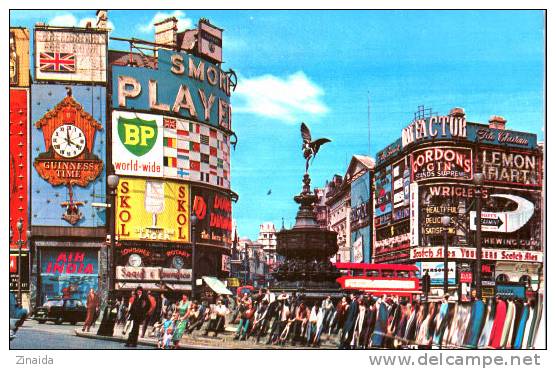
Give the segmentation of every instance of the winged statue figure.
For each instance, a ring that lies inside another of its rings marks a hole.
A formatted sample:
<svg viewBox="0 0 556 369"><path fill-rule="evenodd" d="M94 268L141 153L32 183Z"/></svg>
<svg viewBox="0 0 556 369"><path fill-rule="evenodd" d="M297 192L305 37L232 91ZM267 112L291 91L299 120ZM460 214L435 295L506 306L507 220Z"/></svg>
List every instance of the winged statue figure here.
<svg viewBox="0 0 556 369"><path fill-rule="evenodd" d="M303 141L302 147L303 155L306 160L306 173L308 173L309 163L310 160L313 161L321 146L326 143L331 142L331 140L326 138L320 138L316 140L312 141L312 139L310 131L306 124L303 121L301 124L301 134Z"/></svg>

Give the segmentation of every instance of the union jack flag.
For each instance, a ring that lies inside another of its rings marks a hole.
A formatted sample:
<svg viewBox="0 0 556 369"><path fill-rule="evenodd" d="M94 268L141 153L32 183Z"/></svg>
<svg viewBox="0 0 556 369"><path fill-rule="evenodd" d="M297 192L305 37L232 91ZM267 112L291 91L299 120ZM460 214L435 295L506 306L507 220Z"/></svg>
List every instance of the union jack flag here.
<svg viewBox="0 0 556 369"><path fill-rule="evenodd" d="M40 54L39 67L41 72L59 72L72 73L76 71L75 53L42 52Z"/></svg>

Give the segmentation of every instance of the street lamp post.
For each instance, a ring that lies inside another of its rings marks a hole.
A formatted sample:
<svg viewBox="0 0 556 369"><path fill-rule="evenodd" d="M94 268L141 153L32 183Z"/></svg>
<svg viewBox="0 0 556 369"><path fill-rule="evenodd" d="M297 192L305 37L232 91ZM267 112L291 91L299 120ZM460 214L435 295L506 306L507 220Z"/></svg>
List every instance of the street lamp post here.
<svg viewBox="0 0 556 369"><path fill-rule="evenodd" d="M475 240L477 260L476 263L476 274L475 278L476 284L476 295L478 299L482 299L482 243L481 234L482 202L482 186L484 182L484 174L480 172L474 174L473 179L475 186L476 208L476 217L475 221L476 229Z"/></svg>
<svg viewBox="0 0 556 369"><path fill-rule="evenodd" d="M18 278L18 289L17 294L18 302L21 306L22 302L22 282L21 267L22 251L22 247L29 241L31 234L30 230L26 232L27 237L26 241L21 239L21 235L23 228L23 219L19 218L16 224L16 227L18 231L18 239L16 243L18 247L18 264L17 268ZM13 230L10 226L10 242L13 238Z"/></svg>
<svg viewBox="0 0 556 369"><path fill-rule="evenodd" d="M116 208L116 201L117 187L119 183L120 177L114 174L112 174L107 177L107 182L109 190L110 211L110 215L109 230L110 235L109 270L108 286L109 290L109 296L112 295L115 288L115 238Z"/></svg>
<svg viewBox="0 0 556 369"><path fill-rule="evenodd" d="M115 231L116 213L115 209L116 205L116 200L117 188L120 178L116 174L107 175L107 183L108 189L107 198L108 202L107 206L110 210L109 225L109 233L110 237L109 248L107 255L107 274L105 290L107 289L108 291L105 302L106 302L101 323L97 332L97 335L106 336L113 336L115 321L115 317L112 313L114 301L115 281Z"/></svg>
<svg viewBox="0 0 556 369"><path fill-rule="evenodd" d="M443 231L443 242L444 249L443 253L444 263L444 282L443 286L444 294L448 294L448 228L450 224L451 220L450 216L446 215L441 217L441 222L444 228Z"/></svg>
<svg viewBox="0 0 556 369"><path fill-rule="evenodd" d="M194 213L192 213L190 218L191 226L191 230L192 252L192 269L191 276L192 274L191 295L191 299L194 301L196 298L196 228L198 219Z"/></svg>
<svg viewBox="0 0 556 369"><path fill-rule="evenodd" d="M242 251L242 261L244 280L244 285L247 285L248 273L248 253L246 249Z"/></svg>

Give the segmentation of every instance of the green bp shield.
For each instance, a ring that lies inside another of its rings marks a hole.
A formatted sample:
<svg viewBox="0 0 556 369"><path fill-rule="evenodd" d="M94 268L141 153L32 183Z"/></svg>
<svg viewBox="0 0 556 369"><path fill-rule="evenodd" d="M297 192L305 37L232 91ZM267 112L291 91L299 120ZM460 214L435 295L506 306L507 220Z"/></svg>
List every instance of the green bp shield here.
<svg viewBox="0 0 556 369"><path fill-rule="evenodd" d="M144 120L137 117L133 118L127 118L119 116L118 119L118 134L121 142L129 152L139 157L149 152L154 146L157 140L158 132L157 122L154 120Z"/></svg>

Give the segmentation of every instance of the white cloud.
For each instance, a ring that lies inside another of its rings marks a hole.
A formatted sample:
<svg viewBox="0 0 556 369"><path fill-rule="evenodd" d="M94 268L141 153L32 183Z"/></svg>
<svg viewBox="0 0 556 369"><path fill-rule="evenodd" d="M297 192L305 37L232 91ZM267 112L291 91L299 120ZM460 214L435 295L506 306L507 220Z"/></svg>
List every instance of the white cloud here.
<svg viewBox="0 0 556 369"><path fill-rule="evenodd" d="M57 26L66 26L70 27L78 25L77 24L77 18L72 14L67 13L69 14L66 14L58 15L48 21L48 25Z"/></svg>
<svg viewBox="0 0 556 369"><path fill-rule="evenodd" d="M320 100L324 94L323 89L308 78L301 70L284 78L268 74L251 78L238 77L238 86L234 93L234 112L250 113L271 118L287 123L295 123L308 118L325 115L330 109Z"/></svg>
<svg viewBox="0 0 556 369"><path fill-rule="evenodd" d="M184 11L176 10L172 13L157 12L148 24L144 25L138 25L137 27L140 32L146 33L150 33L154 32L154 24L159 22L170 17L175 17L178 21L178 33L186 29L193 29L193 23L192 19L188 18Z"/></svg>
<svg viewBox="0 0 556 369"><path fill-rule="evenodd" d="M92 27L96 26L97 19L93 17L88 17L82 18L78 20L73 14L69 13L64 13L66 14L61 14L54 17L48 21L48 25L56 26L77 27L86 27L87 22L91 22ZM115 28L112 22L108 20L107 26L113 31Z"/></svg>

